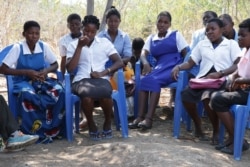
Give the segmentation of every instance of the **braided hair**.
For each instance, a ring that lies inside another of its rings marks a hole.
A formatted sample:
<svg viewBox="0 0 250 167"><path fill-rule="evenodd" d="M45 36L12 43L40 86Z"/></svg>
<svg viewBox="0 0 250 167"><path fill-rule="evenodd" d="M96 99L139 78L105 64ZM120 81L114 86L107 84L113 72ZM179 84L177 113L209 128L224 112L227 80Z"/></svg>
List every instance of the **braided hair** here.
<svg viewBox="0 0 250 167"><path fill-rule="evenodd" d="M113 15L117 16L120 20L121 18L120 12L114 7L116 6L111 6L111 8L107 11L106 16L106 20L112 16Z"/></svg>
<svg viewBox="0 0 250 167"><path fill-rule="evenodd" d="M100 25L99 19L95 16L93 15L89 15L85 16L83 21L82 22L84 28L87 24L92 24L96 25L97 31L99 29Z"/></svg>

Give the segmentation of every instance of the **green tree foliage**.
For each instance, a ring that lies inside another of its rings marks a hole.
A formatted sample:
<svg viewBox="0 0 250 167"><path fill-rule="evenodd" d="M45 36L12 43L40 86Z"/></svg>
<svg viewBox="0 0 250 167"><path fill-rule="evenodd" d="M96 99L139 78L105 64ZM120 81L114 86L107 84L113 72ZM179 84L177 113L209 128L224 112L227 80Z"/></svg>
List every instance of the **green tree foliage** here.
<svg viewBox="0 0 250 167"><path fill-rule="evenodd" d="M113 5L121 12L122 20L120 27L121 29L129 34L132 40L135 37L141 37L145 38L156 30L155 26L157 14L165 9L170 12L172 16L172 29L180 31L189 43L193 31L202 27L202 20L201 22L202 13L207 10L213 10L219 15L223 13L227 13L231 15L235 22L235 26L237 29L238 24L244 19L248 18L250 14L250 0L113 0ZM28 20L35 20L39 22L41 26L41 38L50 44L56 53L58 53L57 41L58 41L60 37L68 32L66 20L67 16L71 13L79 13L83 18L87 11L86 7L87 5L87 0L79 0L73 3L73 0L67 0L73 4L65 4L61 3L61 0L0 0L1 5L0 26L0 40L2 47L22 39L22 27L24 22ZM94 14L98 16L101 20L105 11L105 7L107 2L106 0L95 0L94 9Z"/></svg>

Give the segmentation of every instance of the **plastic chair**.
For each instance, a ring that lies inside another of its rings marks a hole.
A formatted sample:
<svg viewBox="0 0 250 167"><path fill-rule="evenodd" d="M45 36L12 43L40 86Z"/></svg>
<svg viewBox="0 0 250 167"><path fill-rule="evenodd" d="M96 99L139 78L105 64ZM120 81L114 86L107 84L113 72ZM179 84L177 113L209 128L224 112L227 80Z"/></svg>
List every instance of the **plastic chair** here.
<svg viewBox="0 0 250 167"><path fill-rule="evenodd" d="M182 103L181 98L181 92L188 84L188 71L180 71L179 73L179 77L178 77L176 93L175 102L176 102L174 112L174 129L173 134L174 138L179 138L180 131L180 127L181 119L186 125L186 129L187 131L191 131L192 129L191 125L192 121L191 117L189 115L186 111ZM203 107L203 103L201 102L197 104L197 108L198 114L200 117L207 115L206 114Z"/></svg>
<svg viewBox="0 0 250 167"><path fill-rule="evenodd" d="M114 102L115 116L116 126L116 130L120 130L121 127L122 138L127 138L128 136L128 125L126 111L126 100L125 95L124 78L122 69L119 69L117 75L118 90L114 90L112 94L112 98ZM66 115L66 121L67 137L68 141L73 141L73 107L75 107L75 120L76 132L79 132L79 118L80 104L80 100L78 96L74 95L71 91L71 86L70 77L68 73L66 73L64 79L65 77L65 85Z"/></svg>
<svg viewBox="0 0 250 167"><path fill-rule="evenodd" d="M231 107L231 111L234 116L235 120L234 127L234 159L236 160L240 160L241 158L242 152L242 148L245 132L246 127L249 128L248 124L249 120L250 104L250 94L249 92L248 100L246 105L234 105ZM225 128L223 124L221 122L220 127L219 142L222 143L223 143L225 131Z"/></svg>
<svg viewBox="0 0 250 167"><path fill-rule="evenodd" d="M14 88L12 77L11 75L6 75L5 78L6 76L7 89L8 99L8 103L10 110L15 118L17 119L18 115L17 104L17 96L15 96L13 92Z"/></svg>

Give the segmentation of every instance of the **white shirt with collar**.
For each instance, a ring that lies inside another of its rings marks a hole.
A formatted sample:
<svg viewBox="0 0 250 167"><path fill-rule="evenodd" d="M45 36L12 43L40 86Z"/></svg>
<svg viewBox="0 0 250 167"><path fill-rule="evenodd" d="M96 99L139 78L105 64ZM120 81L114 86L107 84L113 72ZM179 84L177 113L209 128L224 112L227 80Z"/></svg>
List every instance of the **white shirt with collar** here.
<svg viewBox="0 0 250 167"><path fill-rule="evenodd" d="M32 54L30 50L26 41L25 39L24 41L23 41L19 43L14 44L14 45L4 59L3 62L5 64L9 67L11 67L15 68L17 64L18 59L20 54L20 43L23 47L23 54ZM57 59L55 55L52 51L47 43L41 41L39 41L43 43L43 51L42 48L40 46L39 42L37 42L35 48L34 53L40 53L44 52L44 57L46 62L50 64L56 63Z"/></svg>
<svg viewBox="0 0 250 167"><path fill-rule="evenodd" d="M211 42L207 39L200 41L192 51L190 56L192 59L197 65L200 64L200 69L196 77L197 78L198 78L202 77L208 73L210 69L214 66L214 67L216 71L224 70L228 68L233 65L234 61L238 58L238 56L241 51L241 50L237 42L233 40L229 40L223 37L223 41L214 49Z"/></svg>
<svg viewBox="0 0 250 167"><path fill-rule="evenodd" d="M117 52L113 45L108 39L104 38L100 38L96 36L90 47L86 46L83 47L81 53L77 68L77 72L73 80L73 82L75 82L80 80L84 78L90 78L90 73L93 71L101 72L101 71L105 70L105 65L109 58L112 54L117 54ZM72 57L73 56L77 46L78 42L79 41L74 41L69 44L69 45L67 49L67 59ZM102 78L104 78L108 79L110 77L106 76Z"/></svg>
<svg viewBox="0 0 250 167"><path fill-rule="evenodd" d="M162 40L170 36L170 35L173 31L172 30L168 30L168 31L164 38L157 37L159 36L157 34L153 34L151 35L147 38L143 47L143 49L148 51L149 52L150 52L151 38L153 41L158 40ZM177 31L176 34L176 40L177 44L178 52L182 52L180 51L189 45L188 44L185 39L179 31Z"/></svg>
<svg viewBox="0 0 250 167"><path fill-rule="evenodd" d="M62 57L66 56L67 52L67 47L69 44L70 43L73 41L78 41L79 38L72 38L71 33L69 33L61 37L58 43L60 56Z"/></svg>

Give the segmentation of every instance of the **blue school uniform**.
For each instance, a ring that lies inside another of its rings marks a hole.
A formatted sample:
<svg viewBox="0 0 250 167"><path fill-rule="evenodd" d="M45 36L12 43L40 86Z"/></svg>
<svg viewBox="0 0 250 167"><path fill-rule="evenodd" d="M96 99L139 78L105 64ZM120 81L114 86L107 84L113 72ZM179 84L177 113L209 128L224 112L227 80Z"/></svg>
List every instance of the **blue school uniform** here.
<svg viewBox="0 0 250 167"><path fill-rule="evenodd" d="M152 71L147 75L142 78L141 81L140 90L145 91L147 91L160 92L162 87L173 82L175 82L174 81L171 76L171 71L174 67L175 65L180 64L183 60L182 56L181 55L178 51L176 37L176 32L178 31L174 31L166 38L162 40L154 40L154 42L151 38L150 52L152 55L156 60L156 64Z"/></svg>
<svg viewBox="0 0 250 167"><path fill-rule="evenodd" d="M28 77L24 76L13 76L14 86L14 93L18 94L18 98L19 114L22 118L21 129L24 133L31 134L37 134L40 138L40 142L45 142L43 143L51 142L53 137L57 136L60 132L61 126L65 111L64 108L64 92L63 88L56 79L48 78L48 76L44 82L35 81L31 81ZM20 45L20 55L18 59L16 69L32 69L38 71L43 70L46 64L44 57L44 51L39 53L27 54L23 54L23 47L24 46Z"/></svg>

